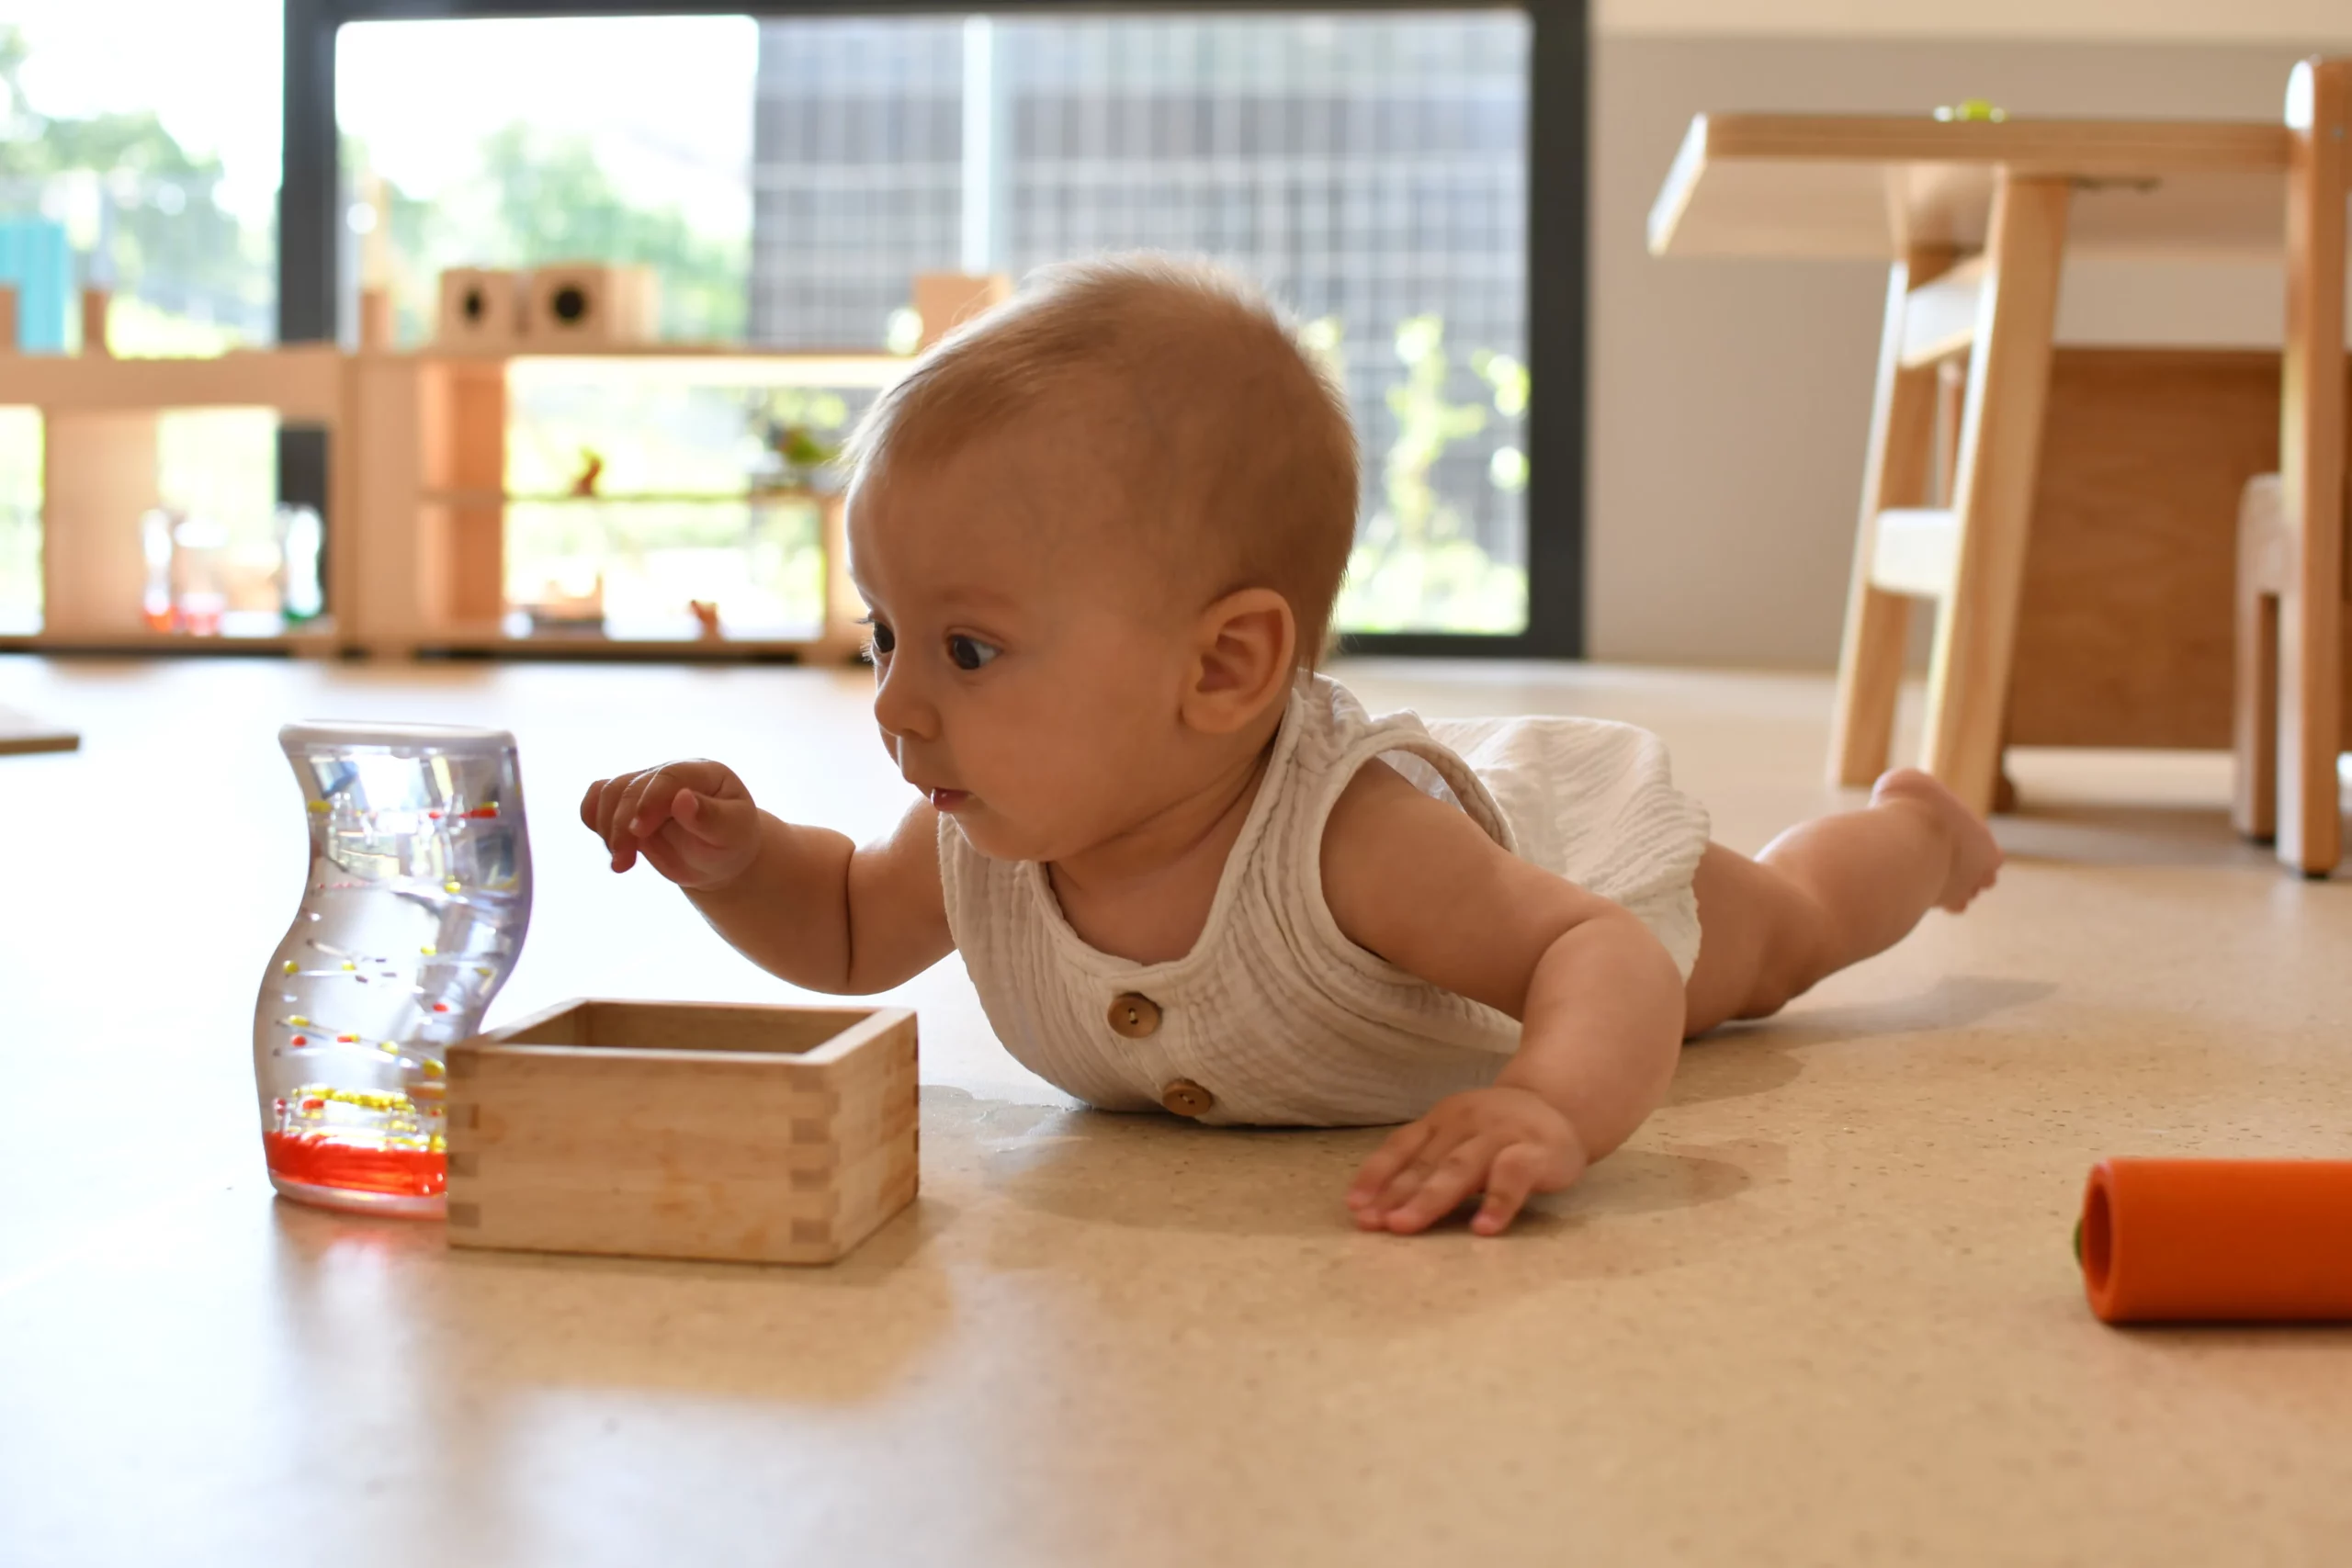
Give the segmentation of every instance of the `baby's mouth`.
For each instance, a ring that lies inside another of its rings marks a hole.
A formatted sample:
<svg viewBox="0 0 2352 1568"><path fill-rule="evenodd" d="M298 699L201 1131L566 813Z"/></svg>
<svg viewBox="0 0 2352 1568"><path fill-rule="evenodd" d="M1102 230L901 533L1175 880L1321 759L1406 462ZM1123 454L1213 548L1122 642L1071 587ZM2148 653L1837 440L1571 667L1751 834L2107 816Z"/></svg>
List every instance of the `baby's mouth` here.
<svg viewBox="0 0 2352 1568"><path fill-rule="evenodd" d="M952 813L970 798L968 791L941 788L932 788L927 791L931 803L935 810L944 813Z"/></svg>

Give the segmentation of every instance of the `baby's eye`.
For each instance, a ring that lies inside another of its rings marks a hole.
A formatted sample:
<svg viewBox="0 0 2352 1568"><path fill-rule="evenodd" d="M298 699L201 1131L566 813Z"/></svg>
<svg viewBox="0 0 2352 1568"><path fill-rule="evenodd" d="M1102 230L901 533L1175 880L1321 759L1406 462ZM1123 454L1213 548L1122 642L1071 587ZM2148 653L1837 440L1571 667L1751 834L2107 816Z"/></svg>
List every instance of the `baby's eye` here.
<svg viewBox="0 0 2352 1568"><path fill-rule="evenodd" d="M872 628L867 646L868 657L877 659L892 652L895 647L895 637L889 627L876 621L872 615L861 618L859 624Z"/></svg>
<svg viewBox="0 0 2352 1568"><path fill-rule="evenodd" d="M946 640L946 647L952 661L959 670L975 671L984 666L997 657L1000 651L996 647L967 635L952 633Z"/></svg>

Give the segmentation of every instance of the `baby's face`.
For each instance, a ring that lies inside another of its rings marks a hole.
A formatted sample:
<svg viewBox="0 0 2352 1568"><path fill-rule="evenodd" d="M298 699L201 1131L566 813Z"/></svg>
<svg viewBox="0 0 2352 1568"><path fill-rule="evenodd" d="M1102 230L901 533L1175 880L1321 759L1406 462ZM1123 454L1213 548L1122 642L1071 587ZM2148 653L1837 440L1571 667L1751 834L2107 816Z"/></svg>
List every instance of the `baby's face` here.
<svg viewBox="0 0 2352 1568"><path fill-rule="evenodd" d="M1091 452L1082 423L1061 419L975 440L941 465L909 465L858 486L848 507L852 574L871 612L877 684L875 710L884 742L906 779L931 796L981 852L1002 859L1064 860L1115 836L1182 794L1184 769L1178 698L1190 665L1189 628L1202 605L1139 546L1120 509L1132 503Z"/></svg>

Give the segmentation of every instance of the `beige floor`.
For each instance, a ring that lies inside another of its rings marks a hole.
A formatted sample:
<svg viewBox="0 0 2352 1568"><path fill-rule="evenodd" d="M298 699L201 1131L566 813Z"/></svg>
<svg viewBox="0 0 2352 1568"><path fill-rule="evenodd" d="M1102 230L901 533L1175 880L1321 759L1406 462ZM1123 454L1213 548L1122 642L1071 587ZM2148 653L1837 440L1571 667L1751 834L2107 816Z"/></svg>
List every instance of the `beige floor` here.
<svg viewBox="0 0 2352 1568"><path fill-rule="evenodd" d="M2228 837L2219 758L2020 758L2028 815L2002 825L2015 863L1976 914L1931 921L1893 955L1835 980L1776 1023L1691 1047L1669 1105L1620 1154L1508 1238L1359 1236L1342 1224L1340 1187L1374 1134L1243 1134L1078 1112L1001 1054L952 962L906 990L924 1024L924 1197L844 1266L820 1272L445 1253L435 1227L336 1218L271 1200L254 1136L247 1035L254 987L299 893L301 811L271 736L293 716L393 716L508 724L521 736L537 825L538 905L527 953L494 1017L583 992L750 999L780 995L644 875L612 879L570 812L594 771L692 751L737 761L772 807L864 831L895 816L902 795L868 730L855 676L784 671L0 662L0 702L85 727L80 754L0 760L0 1062L14 1112L0 1155L0 1562L453 1563L2341 1563L2352 1561L2352 1330L2112 1332L2087 1316L2067 1246L2080 1181L2094 1157L2130 1151L2352 1156L2352 879L2306 886ZM1664 732L1725 840L1746 849L1833 798L1815 783L1827 686L1814 680L1396 665L1347 671L1374 704L1450 713L1550 709L1637 718Z"/></svg>

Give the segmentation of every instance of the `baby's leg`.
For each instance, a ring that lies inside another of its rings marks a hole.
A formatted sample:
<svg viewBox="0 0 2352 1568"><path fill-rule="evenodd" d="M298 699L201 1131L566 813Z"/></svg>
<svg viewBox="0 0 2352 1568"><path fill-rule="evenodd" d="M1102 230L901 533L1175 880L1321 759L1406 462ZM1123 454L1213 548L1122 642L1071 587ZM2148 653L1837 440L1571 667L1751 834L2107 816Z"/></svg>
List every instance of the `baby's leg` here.
<svg viewBox="0 0 2352 1568"><path fill-rule="evenodd" d="M1894 945L1934 906L1958 912L1994 881L2002 856L1988 829L1939 784L1917 769L1890 772L1877 783L1869 807L1802 824L1777 837L1753 862L1716 844L1708 846L1695 877L1702 944L1686 989L1686 1034L1694 1036L1729 1020L1768 1016L1830 974Z"/></svg>

